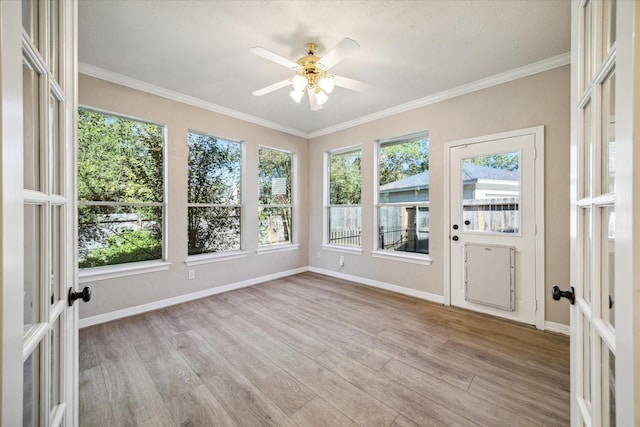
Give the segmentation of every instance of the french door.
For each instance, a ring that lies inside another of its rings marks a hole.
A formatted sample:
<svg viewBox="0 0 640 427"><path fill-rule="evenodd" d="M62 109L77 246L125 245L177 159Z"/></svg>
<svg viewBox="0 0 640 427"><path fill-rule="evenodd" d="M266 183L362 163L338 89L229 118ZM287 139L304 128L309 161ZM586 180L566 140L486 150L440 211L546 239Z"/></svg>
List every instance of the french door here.
<svg viewBox="0 0 640 427"><path fill-rule="evenodd" d="M572 424L578 426L638 425L637 387L640 383L637 363L639 334L634 329L634 319L638 314L638 287L634 273L634 242L639 235L632 226L638 215L634 210L633 189L638 185L633 170L636 165L633 138L635 131L632 116L634 109L633 93L635 52L638 48L633 29L638 18L636 2L625 0L583 0L572 2L572 114L571 221L572 232L571 273L575 302L571 309ZM570 292L561 296L572 296Z"/></svg>
<svg viewBox="0 0 640 427"><path fill-rule="evenodd" d="M76 97L76 1L38 0L0 1L1 73L2 113L0 125L2 130L2 311L2 426L42 426L77 425L77 308L68 306L68 292L75 282L75 244L74 217L75 213L74 164Z"/></svg>

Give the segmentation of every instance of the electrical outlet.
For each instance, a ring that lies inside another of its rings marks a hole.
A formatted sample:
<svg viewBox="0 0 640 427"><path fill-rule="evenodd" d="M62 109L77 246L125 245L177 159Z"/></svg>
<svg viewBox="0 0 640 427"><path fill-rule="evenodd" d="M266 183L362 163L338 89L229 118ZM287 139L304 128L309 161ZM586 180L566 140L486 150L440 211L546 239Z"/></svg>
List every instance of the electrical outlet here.
<svg viewBox="0 0 640 427"><path fill-rule="evenodd" d="M191 280L195 279L195 270L188 270L188 279Z"/></svg>
<svg viewBox="0 0 640 427"><path fill-rule="evenodd" d="M340 256L339 260L339 264L341 267L344 266L344 256Z"/></svg>

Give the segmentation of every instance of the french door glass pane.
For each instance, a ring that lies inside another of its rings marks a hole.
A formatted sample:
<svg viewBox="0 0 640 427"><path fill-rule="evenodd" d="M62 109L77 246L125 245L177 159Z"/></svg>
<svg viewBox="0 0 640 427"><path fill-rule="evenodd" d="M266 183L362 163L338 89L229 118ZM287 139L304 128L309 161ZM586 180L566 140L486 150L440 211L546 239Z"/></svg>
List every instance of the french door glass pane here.
<svg viewBox="0 0 640 427"><path fill-rule="evenodd" d="M55 80L58 80L59 74L59 10L61 2L49 2L49 68Z"/></svg>
<svg viewBox="0 0 640 427"><path fill-rule="evenodd" d="M592 156L591 115L591 102L589 101L584 107L582 111L582 143L580 147L582 151L581 155L583 168L582 173L582 197L590 197L592 193L592 169L591 171L592 164L591 160Z"/></svg>
<svg viewBox="0 0 640 427"><path fill-rule="evenodd" d="M50 334L50 405L49 412L57 405L60 404L60 397L59 393L60 387L60 322L58 318L52 328Z"/></svg>
<svg viewBox="0 0 640 427"><path fill-rule="evenodd" d="M616 407L615 388L615 356L603 341L602 346L602 400L603 406L602 411L603 425L612 427L616 425L616 416L615 411Z"/></svg>
<svg viewBox="0 0 640 427"><path fill-rule="evenodd" d="M520 165L519 152L513 152L464 159L462 165L462 185L463 231L516 234L520 232L520 211L519 207L520 195ZM478 184L483 181L488 183Z"/></svg>
<svg viewBox="0 0 640 427"><path fill-rule="evenodd" d="M40 172L41 166L41 149L39 129L40 120L39 107L40 90L39 85L40 76L34 68L28 62L23 62L23 110L24 124L23 128L24 152L24 188L32 190L41 191Z"/></svg>
<svg viewBox="0 0 640 427"><path fill-rule="evenodd" d="M603 19L604 17L603 28L603 35L604 51L605 55L608 54L611 48L616 40L616 0L605 0L604 5L604 12Z"/></svg>
<svg viewBox="0 0 640 427"><path fill-rule="evenodd" d="M33 0L22 0L22 25L24 29L29 36L34 45L37 45L38 39L38 19L39 17L38 2Z"/></svg>
<svg viewBox="0 0 640 427"><path fill-rule="evenodd" d="M602 288L602 318L612 326L615 326L615 208L612 206L602 208L602 261L601 272L602 276L601 280Z"/></svg>
<svg viewBox="0 0 640 427"><path fill-rule="evenodd" d="M50 179L51 187L51 191L53 194L62 195L62 187L61 182L62 178L61 174L62 162L62 152L64 148L60 142L59 122L60 116L60 103L53 94L52 96L51 94L49 102L49 148L51 155Z"/></svg>
<svg viewBox="0 0 640 427"><path fill-rule="evenodd" d="M61 251L63 250L60 239L62 228L62 206L51 206L51 237L50 242L51 246L50 255L50 298L50 303L53 304L62 297L58 294L61 281Z"/></svg>
<svg viewBox="0 0 640 427"><path fill-rule="evenodd" d="M593 74L593 43L592 39L593 29L593 1L587 0L584 6L582 24L584 37L582 38L583 42L583 76L584 88L588 87L591 81Z"/></svg>
<svg viewBox="0 0 640 427"><path fill-rule="evenodd" d="M40 378L40 346L38 346L27 359L23 366L23 427L34 427L40 425L40 402L39 398Z"/></svg>
<svg viewBox="0 0 640 427"><path fill-rule="evenodd" d="M582 377L583 383L581 393L589 410L591 413L591 393L592 389L591 374L591 325L587 316L583 316L582 322L583 324L583 332L582 347L581 351L582 355Z"/></svg>
<svg viewBox="0 0 640 427"><path fill-rule="evenodd" d="M582 270L583 296L586 302L590 303L593 283L591 275L592 249L591 220L592 213L590 208L582 208L582 218L581 222L582 232L581 234L583 241L581 246L582 250Z"/></svg>
<svg viewBox="0 0 640 427"><path fill-rule="evenodd" d="M612 71L603 83L602 90L602 180L602 193L613 193L615 190L615 98L615 71Z"/></svg>
<svg viewBox="0 0 640 427"><path fill-rule="evenodd" d="M32 325L39 322L39 302L41 275L41 260L40 256L41 250L42 206L38 205L28 204L24 206L24 326L25 324L24 332L26 333Z"/></svg>

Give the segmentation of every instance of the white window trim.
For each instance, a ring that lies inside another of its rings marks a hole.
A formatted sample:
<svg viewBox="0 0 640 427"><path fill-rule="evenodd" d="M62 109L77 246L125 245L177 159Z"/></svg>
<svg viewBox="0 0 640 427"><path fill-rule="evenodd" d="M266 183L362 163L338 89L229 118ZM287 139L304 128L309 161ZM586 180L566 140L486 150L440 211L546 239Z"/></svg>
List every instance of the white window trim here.
<svg viewBox="0 0 640 427"><path fill-rule="evenodd" d="M244 141L230 138L215 136L205 132L189 129L187 132L187 174L189 169L189 135L194 134L232 143L237 143L240 148L240 165L239 202L234 204L187 203L187 209L192 207L199 208L216 207L239 208L240 212L239 249L235 249L222 252L210 252L194 255L189 255L185 261L187 266L218 262L231 259L241 258L245 256L238 256L238 254L249 254L243 250L244 242L243 224L245 223L245 217L246 210L243 201L243 185L245 181L245 169L244 164L246 157L246 149ZM190 187L187 184L187 193Z"/></svg>
<svg viewBox="0 0 640 427"><path fill-rule="evenodd" d="M147 261L110 265L87 268L79 270L79 283L85 283L116 278L121 277L167 270L171 267L171 263L167 261L156 260Z"/></svg>
<svg viewBox="0 0 640 427"><path fill-rule="evenodd" d="M229 251L217 253L210 253L194 255L188 257L184 262L188 266L200 265L205 264L227 261L237 259L246 258L249 253L243 250L236 250L234 251Z"/></svg>
<svg viewBox="0 0 640 427"><path fill-rule="evenodd" d="M263 255L271 253L294 251L299 249L300 245L295 243L273 243L275 244L264 245L259 247L256 251L257 255Z"/></svg>
<svg viewBox="0 0 640 427"><path fill-rule="evenodd" d="M296 203L297 199L297 157L296 153L286 150L262 145L258 147L258 171L260 167L260 162L259 149L266 149L291 155L291 203L287 204L261 204L259 199L260 195L258 193L258 209L263 208L275 208L282 207L291 209L291 227L290 241L264 244L259 244L259 235L258 238L258 248L256 252L259 254L262 252L274 251L279 252L292 249L282 249L282 247L286 245L299 247L299 244L296 243L297 239L296 219L298 214ZM258 229L258 234L261 232Z"/></svg>
<svg viewBox="0 0 640 427"><path fill-rule="evenodd" d="M93 107L80 104L77 108L98 113L159 126L162 128L163 139L162 150L163 157L162 161L163 193L163 202L138 202L134 203L120 202L77 201L77 207L82 205L95 206L141 206L162 207L162 259L84 268L79 269L79 283L86 283L90 281L102 280L168 269L171 263L167 261L168 255L168 223L167 219L168 205L168 175L167 158L168 130L166 124ZM151 263L159 265L166 265L166 268L162 268L150 267Z"/></svg>
<svg viewBox="0 0 640 427"><path fill-rule="evenodd" d="M360 151L361 157L362 160L362 147L359 143L355 145L328 151L324 153L323 170L324 175L323 184L323 200L324 204L323 213L323 241L322 248L329 250L336 250L340 252L355 253L362 253L362 241L360 246L357 247L334 244L329 242L330 225L329 212L331 207L360 207L362 216L362 203L358 205L333 205L329 203L330 193L330 180L331 176L330 171L330 159L332 155L347 153L354 151ZM362 182L362 172L361 174L361 184Z"/></svg>
<svg viewBox="0 0 640 427"><path fill-rule="evenodd" d="M385 250L378 247L380 239L379 232L379 211L381 206L407 206L426 207L430 209L430 201L418 202L405 202L383 203L379 202L379 160L380 146L384 144L407 141L415 138L422 137L429 138L430 134L428 130L424 130L396 137L380 139L376 140L374 147L374 168L373 177L374 181L373 190L373 204L374 208L373 217L373 236L375 236L371 253L373 257L426 265L431 265L432 261L430 254L423 254L411 252ZM431 144L429 140L429 148Z"/></svg>

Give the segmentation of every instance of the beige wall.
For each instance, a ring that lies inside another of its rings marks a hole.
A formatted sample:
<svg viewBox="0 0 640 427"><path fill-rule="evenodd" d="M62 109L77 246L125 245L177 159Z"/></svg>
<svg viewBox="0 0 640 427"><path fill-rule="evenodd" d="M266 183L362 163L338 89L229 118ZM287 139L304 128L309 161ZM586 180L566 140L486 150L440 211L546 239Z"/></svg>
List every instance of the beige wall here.
<svg viewBox="0 0 640 427"><path fill-rule="evenodd" d="M339 272L443 296L444 255L447 248L441 231L445 222L443 217L444 195L444 177L447 172L444 162L444 143L452 141L541 125L545 125L545 242L545 305L547 321L569 324L569 308L565 302L554 302L550 297L550 287L557 282L563 289L569 286L569 91L570 78L569 65L420 108L325 136L315 138L310 141L309 198L309 261L311 266L335 271L339 269L338 257L344 254L345 264ZM430 133L430 250L433 263L428 266L371 257L370 251L374 248L373 200L374 190L373 176L375 164L373 156L375 140L397 136L428 129ZM324 152L356 144L362 145L362 220L363 234L361 255L345 254L322 249L323 199L323 179L322 160Z"/></svg>
<svg viewBox="0 0 640 427"><path fill-rule="evenodd" d="M308 140L229 117L83 75L79 77L79 102L81 106L94 108L164 124L167 132L167 146L165 155L168 172L167 188L168 248L168 260L171 264L169 270L87 283L92 289L92 302L81 305L81 318L92 316L186 294L252 279L307 266L308 197L307 188ZM245 179L243 187L243 248L249 252L247 258L187 267L185 263L187 256L187 130L195 130L218 137L244 141L246 157L243 173ZM297 194L298 216L294 220L298 229L297 238L300 248L294 251L256 255L258 225L257 218L257 179L258 148L261 144L294 152L297 157L298 167ZM194 269L197 274L195 280L187 280L187 269Z"/></svg>
<svg viewBox="0 0 640 427"><path fill-rule="evenodd" d="M569 309L565 302L553 302L549 296L552 283L567 288L569 279L569 66L549 71L441 102L307 141L303 139L236 119L82 75L79 82L80 105L166 124L168 137L167 162L169 170L168 189L168 260L172 264L168 271L136 275L91 283L93 294L92 303L80 306L82 318L307 266L338 271L338 259L343 254L346 262L339 272L443 296L443 286L445 243L441 231L445 222L443 217L444 143L451 141L540 125L545 125L545 213L546 221L545 270L546 320L569 325ZM244 247L249 253L247 258L190 267L196 271L196 280L187 280L186 253L187 149L186 136L189 128L216 136L244 140L246 150L245 183L243 187L244 210ZM370 252L374 247L373 200L374 145L376 139L398 136L427 129L430 133L431 153L430 250L433 263L428 266L371 257ZM257 218L250 214L257 211L257 171L257 149L260 144L294 151L298 157L298 207L298 251L257 255ZM326 151L356 144L362 145L362 196L363 254L357 255L323 250L323 156Z"/></svg>

